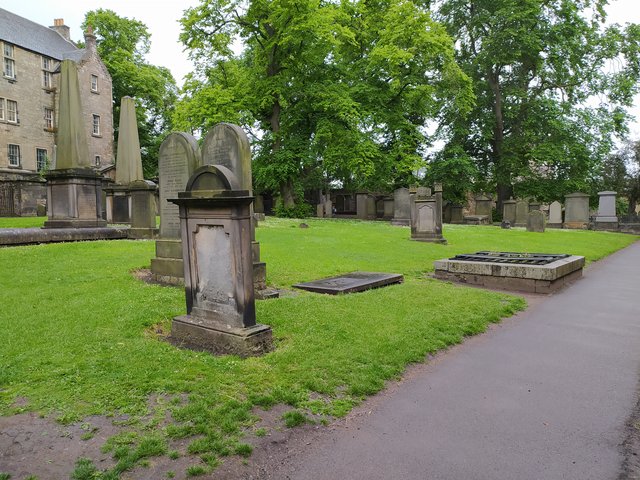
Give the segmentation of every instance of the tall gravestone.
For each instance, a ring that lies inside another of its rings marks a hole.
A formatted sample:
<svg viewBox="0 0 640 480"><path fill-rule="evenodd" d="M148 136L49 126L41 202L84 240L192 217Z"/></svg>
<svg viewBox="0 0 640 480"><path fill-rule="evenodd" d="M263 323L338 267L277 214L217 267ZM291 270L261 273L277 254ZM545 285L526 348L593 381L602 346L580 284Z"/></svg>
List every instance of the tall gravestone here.
<svg viewBox="0 0 640 480"><path fill-rule="evenodd" d="M177 197L179 192L183 192L190 177L200 163L200 152L195 138L189 134L181 132L173 132L163 142L160 148L158 160L159 178L159 195L160 229L159 238L156 242L156 258L151 260L152 277L161 283L178 284L182 283L184 275L184 268L182 252L179 211L178 206L166 200Z"/></svg>
<svg viewBox="0 0 640 480"><path fill-rule="evenodd" d="M567 229L582 229L587 228L589 220L589 195L579 192L565 195L565 217L563 227Z"/></svg>
<svg viewBox="0 0 640 480"><path fill-rule="evenodd" d="M476 203L475 214L478 216L483 215L487 215L491 220L492 214L492 199L484 195L481 195L475 198Z"/></svg>
<svg viewBox="0 0 640 480"><path fill-rule="evenodd" d="M394 201L393 197L389 196L385 196L383 199L383 214L382 216L384 220L388 220L389 221L393 219L394 213Z"/></svg>
<svg viewBox="0 0 640 480"><path fill-rule="evenodd" d="M368 194L365 192L358 192L356 195L356 215L358 219L363 220L367 220L367 202Z"/></svg>
<svg viewBox="0 0 640 480"><path fill-rule="evenodd" d="M452 204L450 208L451 212L451 223L454 224L462 224L464 221L463 210L463 206L458 204Z"/></svg>
<svg viewBox="0 0 640 480"><path fill-rule="evenodd" d="M550 204L549 209L549 220L547 224L548 228L562 228L562 206L560 202L555 201Z"/></svg>
<svg viewBox="0 0 640 480"><path fill-rule="evenodd" d="M431 195L430 189L422 187L418 188L413 200L411 207L411 239L419 241L438 243L447 243L442 234L442 201L441 188L438 184L435 195Z"/></svg>
<svg viewBox="0 0 640 480"><path fill-rule="evenodd" d="M249 140L243 129L236 125L227 123L219 123L210 130L205 137L202 145L201 156L203 165L220 165L225 167L235 174L239 181L241 190L246 190L253 195L251 161L251 153ZM253 263L253 278L256 298L270 298L277 297L278 293L274 290L268 290L266 283L266 263L260 260L260 244L255 239L255 218L251 225L251 232Z"/></svg>
<svg viewBox="0 0 640 480"><path fill-rule="evenodd" d="M519 227L525 227L527 223L528 216L529 210L529 204L528 200L521 199L516 201L516 208L515 206L516 213L515 224L511 224Z"/></svg>
<svg viewBox="0 0 640 480"><path fill-rule="evenodd" d="M527 219L527 231L532 232L544 233L545 229L545 218L544 213L540 210L534 210L529 213Z"/></svg>
<svg viewBox="0 0 640 480"><path fill-rule="evenodd" d="M410 205L409 188L399 188L394 191L394 200L393 204L394 208L394 213L392 221L391 219L391 224L397 226L410 226Z"/></svg>
<svg viewBox="0 0 640 480"><path fill-rule="evenodd" d="M48 219L44 224L44 228L63 228L106 227L106 222L102 217L102 178L92 169L88 152L86 124L83 120L77 66L72 60L62 60L60 76L58 128L56 136L56 168L46 174L48 206Z"/></svg>
<svg viewBox="0 0 640 480"><path fill-rule="evenodd" d="M619 226L618 218L616 215L616 196L617 192L611 191L598 192L599 198L599 206L597 216L595 217L594 224L595 229L606 230L617 230Z"/></svg>
<svg viewBox="0 0 640 480"><path fill-rule="evenodd" d="M257 324L255 306L253 274L253 260L251 244L252 216L251 206L253 199L248 190L242 188L242 172L237 176L224 165L207 165L197 169L189 180L184 191L170 201L180 207L181 233L184 263L185 290L187 314L174 318L171 330L171 338L174 342L191 348L204 349L216 354L233 354L245 357L263 354L272 349L272 335L270 326ZM210 142L208 152L215 157L215 148ZM227 131L221 134L223 140L232 131ZM221 145L219 151L226 151L225 146Z"/></svg>
<svg viewBox="0 0 640 480"><path fill-rule="evenodd" d="M516 226L516 201L511 198L511 199L503 201L503 221L508 221L511 226Z"/></svg>

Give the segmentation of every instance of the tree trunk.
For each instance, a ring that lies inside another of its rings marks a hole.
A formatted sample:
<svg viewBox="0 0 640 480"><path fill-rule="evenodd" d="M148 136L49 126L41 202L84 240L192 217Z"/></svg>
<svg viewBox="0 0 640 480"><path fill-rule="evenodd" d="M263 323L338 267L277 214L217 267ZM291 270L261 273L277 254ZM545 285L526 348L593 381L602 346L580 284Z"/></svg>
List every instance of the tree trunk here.
<svg viewBox="0 0 640 480"><path fill-rule="evenodd" d="M491 142L492 148L492 158L494 165L494 171L497 197L496 202L496 209L501 214L504 200L508 200L513 191L511 183L509 167L506 163L503 152L504 134L503 101L499 77L499 70L489 72L488 77L488 83L494 95L494 103L493 107L495 120L493 131L493 137Z"/></svg>

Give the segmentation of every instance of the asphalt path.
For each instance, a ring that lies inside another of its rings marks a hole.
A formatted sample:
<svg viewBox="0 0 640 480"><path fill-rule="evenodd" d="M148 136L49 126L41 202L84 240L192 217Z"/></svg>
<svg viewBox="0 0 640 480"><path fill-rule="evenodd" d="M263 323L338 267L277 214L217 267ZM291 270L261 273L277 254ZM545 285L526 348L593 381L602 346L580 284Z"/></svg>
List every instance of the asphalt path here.
<svg viewBox="0 0 640 480"><path fill-rule="evenodd" d="M638 399L638 382L640 374L640 241L589 267L583 278L561 292L545 298L499 327L473 339L445 354L381 399L369 415L364 415L313 442L270 474L269 478L300 480L417 479L432 480L619 479L624 458L622 445L626 435L625 425Z"/></svg>

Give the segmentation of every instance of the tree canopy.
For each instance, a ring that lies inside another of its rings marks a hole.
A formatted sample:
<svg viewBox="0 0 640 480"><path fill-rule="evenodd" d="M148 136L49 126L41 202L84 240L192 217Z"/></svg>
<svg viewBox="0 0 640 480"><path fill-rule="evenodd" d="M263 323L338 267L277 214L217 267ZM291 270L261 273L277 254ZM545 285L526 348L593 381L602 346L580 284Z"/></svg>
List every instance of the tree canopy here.
<svg viewBox="0 0 640 480"><path fill-rule="evenodd" d="M86 29L90 25L97 38L97 49L112 78L115 132L117 137L120 105L121 98L126 95L135 98L142 158L145 175L149 177L157 175L157 157L160 144L165 134L171 130L171 120L173 109L177 96L177 86L168 68L151 65L145 59L150 47L150 34L145 24L137 20L121 17L111 10L105 9L97 9L87 13L82 26Z"/></svg>
<svg viewBox="0 0 640 480"><path fill-rule="evenodd" d="M606 0L440 0L437 18L446 24L449 32L456 40L456 58L462 69L472 80L477 102L470 115L451 119L440 127L450 134L445 149L435 158L432 168L436 176L453 189L459 184L471 185L477 190L496 191L499 205L511 195L530 196L549 201L575 190L584 190L614 146L615 136L625 134L628 117L626 112L639 88L640 68L640 25L604 26Z"/></svg>
<svg viewBox="0 0 640 480"><path fill-rule="evenodd" d="M220 121L237 122L253 133L256 140L254 175L257 189L279 192L285 206L290 207L300 200L303 188L323 188L336 181L349 188L388 189L407 180L413 172L425 166L424 152L432 140L427 128L429 122L465 114L471 107L473 99L469 80L456 64L452 40L441 25L434 21L423 4L409 0L379 0L332 2L316 0L202 0L199 5L184 12L182 38L198 68L185 83L184 96L177 106L175 118L177 128L203 130Z"/></svg>

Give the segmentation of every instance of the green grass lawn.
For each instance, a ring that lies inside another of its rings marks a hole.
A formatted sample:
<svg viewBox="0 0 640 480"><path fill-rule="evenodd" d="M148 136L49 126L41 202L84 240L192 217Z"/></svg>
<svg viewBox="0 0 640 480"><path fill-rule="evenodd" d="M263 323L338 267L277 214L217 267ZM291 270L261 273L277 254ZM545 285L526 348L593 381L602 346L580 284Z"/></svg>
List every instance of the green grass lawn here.
<svg viewBox="0 0 640 480"><path fill-rule="evenodd" d="M277 350L260 358L215 357L206 353L177 349L155 332L169 332L172 317L185 313L184 290L145 284L132 276L131 270L148 266L154 254L153 241L80 242L0 249L0 332L0 416L31 409L67 422L77 421L90 414L129 416L122 433L104 447L111 450L119 465L106 475L96 475L89 460L78 463L78 478L114 478L147 456L167 454L178 438L191 438L181 455L193 455L194 466L208 471L226 454L248 455L252 449L242 441L243 432L255 422L254 408L284 403L293 409L282 422L298 424L303 415L339 416L401 374L409 363L423 361L425 356L485 330L488 325L525 307L520 297L439 282L427 277L436 259L484 249L579 254L593 262L637 240L635 236L600 232L549 230L542 234L488 227L445 226L444 235L450 243L445 246L409 241L409 230L378 222L306 220L310 229L298 228L299 220L268 219L257 230L263 260L267 262L268 284L287 290L294 283L357 270L403 273L404 284L352 295L326 296L303 292L283 295L280 299L257 302L257 321L272 326Z"/></svg>
<svg viewBox="0 0 640 480"><path fill-rule="evenodd" d="M40 217L0 217L0 228L27 228L42 227L47 219L44 215Z"/></svg>

